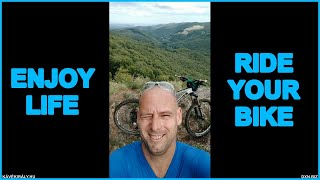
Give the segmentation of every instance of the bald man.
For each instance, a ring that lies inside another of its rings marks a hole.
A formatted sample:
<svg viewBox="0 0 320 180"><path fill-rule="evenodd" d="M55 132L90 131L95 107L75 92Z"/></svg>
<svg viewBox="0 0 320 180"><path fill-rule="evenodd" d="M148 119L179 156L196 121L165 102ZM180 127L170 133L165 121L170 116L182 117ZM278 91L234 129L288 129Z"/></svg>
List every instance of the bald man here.
<svg viewBox="0 0 320 180"><path fill-rule="evenodd" d="M149 82L144 85L139 101L139 108L137 118L138 127L142 141L135 142L113 152L110 156L110 178L155 178L159 177L172 178L210 178L210 157L209 153L186 144L177 142L177 129L182 121L182 110L178 106L173 85L167 82Z"/></svg>

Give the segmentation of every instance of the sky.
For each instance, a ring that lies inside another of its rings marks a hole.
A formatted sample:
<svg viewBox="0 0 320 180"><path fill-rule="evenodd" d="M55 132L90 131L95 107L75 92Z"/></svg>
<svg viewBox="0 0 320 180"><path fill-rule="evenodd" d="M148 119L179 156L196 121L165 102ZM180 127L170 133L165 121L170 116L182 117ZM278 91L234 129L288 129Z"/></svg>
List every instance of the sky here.
<svg viewBox="0 0 320 180"><path fill-rule="evenodd" d="M210 2L148 2L110 2L110 24L123 24L146 25L165 24L170 23L193 22L210 22Z"/></svg>

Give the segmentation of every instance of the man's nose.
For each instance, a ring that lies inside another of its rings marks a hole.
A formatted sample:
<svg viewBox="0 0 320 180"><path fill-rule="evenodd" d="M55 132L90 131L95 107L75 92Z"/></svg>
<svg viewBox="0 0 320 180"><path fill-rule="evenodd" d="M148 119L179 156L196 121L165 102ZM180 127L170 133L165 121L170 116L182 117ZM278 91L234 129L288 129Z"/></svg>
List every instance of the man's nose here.
<svg viewBox="0 0 320 180"><path fill-rule="evenodd" d="M161 120L158 116L154 116L153 120L152 118L151 127L152 131L156 131L160 129L161 129L162 124Z"/></svg>

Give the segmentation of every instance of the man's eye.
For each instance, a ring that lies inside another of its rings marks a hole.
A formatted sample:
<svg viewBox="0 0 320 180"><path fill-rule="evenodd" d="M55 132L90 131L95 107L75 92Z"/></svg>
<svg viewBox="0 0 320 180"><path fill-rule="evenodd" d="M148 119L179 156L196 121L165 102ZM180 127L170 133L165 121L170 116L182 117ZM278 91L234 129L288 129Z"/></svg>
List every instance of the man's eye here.
<svg viewBox="0 0 320 180"><path fill-rule="evenodd" d="M162 117L168 118L171 116L169 114L165 114L161 116L164 116Z"/></svg>
<svg viewBox="0 0 320 180"><path fill-rule="evenodd" d="M141 118L144 120L148 120L152 118L152 116L142 116Z"/></svg>

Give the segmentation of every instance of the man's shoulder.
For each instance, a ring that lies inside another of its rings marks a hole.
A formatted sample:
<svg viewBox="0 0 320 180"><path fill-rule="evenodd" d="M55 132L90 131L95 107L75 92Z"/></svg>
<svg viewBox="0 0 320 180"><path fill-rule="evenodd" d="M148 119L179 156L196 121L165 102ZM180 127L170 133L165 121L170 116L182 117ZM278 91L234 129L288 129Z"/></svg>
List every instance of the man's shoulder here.
<svg viewBox="0 0 320 180"><path fill-rule="evenodd" d="M114 160L118 160L128 156L129 155L137 152L137 148L138 149L140 145L141 147L141 142L139 141L135 141L137 142L134 142L118 149L114 151L110 154L110 160L114 158L116 159Z"/></svg>
<svg viewBox="0 0 320 180"><path fill-rule="evenodd" d="M196 147L181 142L177 142L177 145L180 152L178 153L183 153L183 158L187 160L204 159L210 158L210 154L207 152Z"/></svg>
<svg viewBox="0 0 320 180"><path fill-rule="evenodd" d="M137 142L134 142L118 149L114 151L111 153L109 158L110 164L119 164L127 162L130 158L130 160L134 160L134 158L138 158L139 149L141 148L141 142L139 141L135 141Z"/></svg>
<svg viewBox="0 0 320 180"><path fill-rule="evenodd" d="M209 178L210 176L210 155L209 153L205 151L190 145L184 143L178 142L177 145L179 150L181 154L180 158L181 158L182 165L183 169L182 170L181 177L185 177L204 178L202 177Z"/></svg>
<svg viewBox="0 0 320 180"><path fill-rule="evenodd" d="M141 142L134 142L116 150L111 153L109 159L109 164L110 176L111 178L116 177L114 178L126 177L130 177L130 170L133 165L132 163L134 163L138 162L138 157L139 149L141 146Z"/></svg>
<svg viewBox="0 0 320 180"><path fill-rule="evenodd" d="M196 147L192 146L191 145L180 142L177 142L177 145L179 149L179 151L184 151L182 152L190 157L189 155L200 155L209 157L210 156L209 153Z"/></svg>

